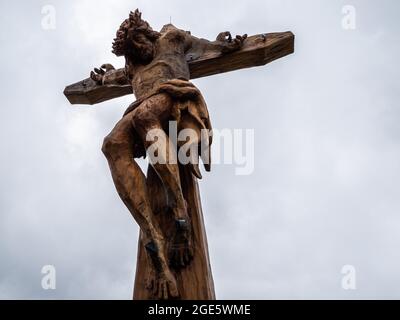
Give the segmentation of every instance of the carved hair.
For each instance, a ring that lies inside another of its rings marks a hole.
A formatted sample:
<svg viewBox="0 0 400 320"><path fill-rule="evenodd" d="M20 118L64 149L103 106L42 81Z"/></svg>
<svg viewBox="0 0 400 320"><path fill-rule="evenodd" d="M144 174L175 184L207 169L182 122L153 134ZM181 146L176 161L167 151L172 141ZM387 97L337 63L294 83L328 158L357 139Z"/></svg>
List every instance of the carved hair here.
<svg viewBox="0 0 400 320"><path fill-rule="evenodd" d="M145 51L151 50L154 48L147 48L140 45L135 41L136 37L140 34L144 35L153 42L160 37L160 33L157 32L152 29L147 21L142 20L141 13L137 8L136 11L129 14L129 18L124 21L121 25L116 34L116 37L113 42L112 48L113 48L112 52L118 56L124 56L134 61L139 62L149 57L143 57Z"/></svg>

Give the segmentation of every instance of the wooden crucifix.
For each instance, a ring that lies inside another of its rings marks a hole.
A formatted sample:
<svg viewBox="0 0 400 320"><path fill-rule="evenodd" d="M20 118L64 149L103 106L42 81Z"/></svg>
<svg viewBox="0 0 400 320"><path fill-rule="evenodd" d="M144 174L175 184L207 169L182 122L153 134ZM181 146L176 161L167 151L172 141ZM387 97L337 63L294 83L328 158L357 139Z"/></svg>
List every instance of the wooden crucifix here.
<svg viewBox="0 0 400 320"><path fill-rule="evenodd" d="M181 30L170 24L165 25L160 32L154 31L147 22L142 19L140 11L136 10L121 24L113 43L113 54L125 57L125 68L117 69L106 63L92 72L89 78L66 87L64 92L71 104L95 104L134 92L137 100L129 106L122 118L104 141L102 149L107 159L118 194L140 227L140 236L133 299L216 299L209 258L208 247L197 181L201 176L197 161L200 157L206 170L210 170L211 125L206 104L200 91L188 80L245 68L264 65L294 52L294 36L291 32L262 34L249 37L245 35L233 38L229 32L221 32L215 41L196 38L187 31ZM176 157L182 144L174 144L167 129L171 121L175 121L177 132L188 128L196 134L189 144L199 150L201 144L206 146L194 156L190 156L191 161L183 163ZM150 158L147 175L142 172L135 159L146 155Z"/></svg>

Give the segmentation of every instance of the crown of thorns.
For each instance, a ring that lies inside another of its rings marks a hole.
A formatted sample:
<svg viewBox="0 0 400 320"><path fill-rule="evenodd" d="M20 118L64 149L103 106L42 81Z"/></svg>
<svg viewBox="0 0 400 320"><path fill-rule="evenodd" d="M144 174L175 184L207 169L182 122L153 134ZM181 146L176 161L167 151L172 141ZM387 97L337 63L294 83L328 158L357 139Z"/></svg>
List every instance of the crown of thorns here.
<svg viewBox="0 0 400 320"><path fill-rule="evenodd" d="M141 12L136 8L135 12L130 12L129 18L124 21L121 25L116 34L116 37L113 42L112 47L112 51L115 55L120 56L124 55L130 51L131 45L128 36L132 37L136 33L142 33L150 39L155 40L161 35L152 29L147 21L142 20L141 16Z"/></svg>

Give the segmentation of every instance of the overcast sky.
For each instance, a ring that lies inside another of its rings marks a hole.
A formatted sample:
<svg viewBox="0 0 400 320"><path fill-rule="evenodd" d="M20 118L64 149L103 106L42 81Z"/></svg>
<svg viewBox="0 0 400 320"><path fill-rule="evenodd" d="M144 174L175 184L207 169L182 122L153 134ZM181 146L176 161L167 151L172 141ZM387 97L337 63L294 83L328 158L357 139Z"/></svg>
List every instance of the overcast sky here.
<svg viewBox="0 0 400 320"><path fill-rule="evenodd" d="M109 61L119 68L125 62L111 54L111 42L120 23L137 7L143 11L143 17L157 29L170 21L197 36L212 39L221 31L230 30L234 34L292 31L296 34L296 53L267 66L224 74L194 81L206 97L214 128L255 129L255 172L250 176L236 176L234 165L215 165L211 173L206 173L200 185L217 297L222 299L339 298L400 298L400 150L399 67L400 45L398 20L400 5L397 0L373 1L278 0L250 1L148 1L121 0L27 1L0 2L1 86L0 131L2 140L0 175L0 298L56 298L131 299L137 250L138 227L120 200L113 185L106 160L100 151L102 142L134 97L128 96L93 106L71 106L62 94L64 86L87 77L91 68ZM57 272L57 290L43 290L41 268L45 265L54 265ZM343 265L353 265L356 271L356 290L344 290L341 285ZM52 4L56 10L56 29L47 31L42 26L42 6ZM356 10L356 28L348 31L342 27L343 5L353 5Z"/></svg>

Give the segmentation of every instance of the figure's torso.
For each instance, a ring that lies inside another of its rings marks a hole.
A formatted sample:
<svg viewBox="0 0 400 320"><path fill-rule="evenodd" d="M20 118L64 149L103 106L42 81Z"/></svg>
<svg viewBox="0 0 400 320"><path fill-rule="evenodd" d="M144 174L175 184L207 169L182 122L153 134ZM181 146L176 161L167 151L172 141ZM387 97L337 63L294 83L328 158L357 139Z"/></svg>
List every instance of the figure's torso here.
<svg viewBox="0 0 400 320"><path fill-rule="evenodd" d="M166 25L161 32L161 37L156 41L155 48L155 55L152 61L146 65L135 66L130 75L132 87L135 94L138 99L142 98L151 92L160 84L169 80L174 79L181 78L189 80L190 76L189 68L185 56L185 54L188 49L188 35L185 31L177 29L171 25Z"/></svg>

